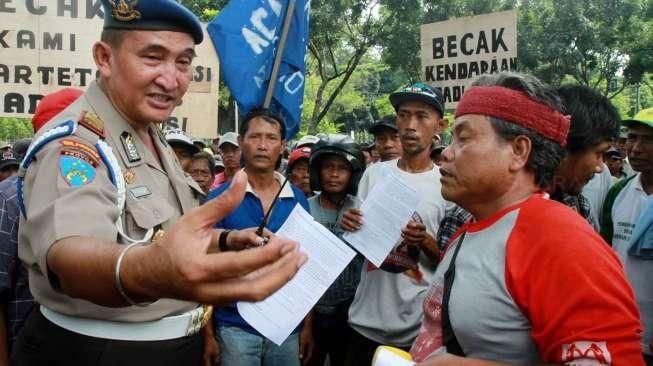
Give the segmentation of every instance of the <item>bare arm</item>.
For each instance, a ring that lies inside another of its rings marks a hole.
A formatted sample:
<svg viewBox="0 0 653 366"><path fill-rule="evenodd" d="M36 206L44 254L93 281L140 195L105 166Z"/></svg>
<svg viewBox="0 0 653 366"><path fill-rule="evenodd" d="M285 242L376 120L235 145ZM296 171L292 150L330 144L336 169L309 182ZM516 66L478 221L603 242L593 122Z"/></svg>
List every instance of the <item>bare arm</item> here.
<svg viewBox="0 0 653 366"><path fill-rule="evenodd" d="M180 218L161 239L150 245L132 248L123 259L120 274L124 289L134 301L150 301L165 297L197 301L202 303L221 304L239 300L257 301L266 297L291 279L306 259L305 255L297 251L297 243L272 237L268 245L238 252L207 254L209 247L215 243L216 232L211 226L234 209L241 201L244 195L246 180L245 173L238 173L233 180L232 187L218 198L210 201ZM118 307L128 305L117 290L115 282L115 265L119 255L124 246L87 237L71 237L55 242L48 253L47 260L49 269L56 275L62 291L70 296L85 299L100 305ZM94 278L92 287L79 278Z"/></svg>

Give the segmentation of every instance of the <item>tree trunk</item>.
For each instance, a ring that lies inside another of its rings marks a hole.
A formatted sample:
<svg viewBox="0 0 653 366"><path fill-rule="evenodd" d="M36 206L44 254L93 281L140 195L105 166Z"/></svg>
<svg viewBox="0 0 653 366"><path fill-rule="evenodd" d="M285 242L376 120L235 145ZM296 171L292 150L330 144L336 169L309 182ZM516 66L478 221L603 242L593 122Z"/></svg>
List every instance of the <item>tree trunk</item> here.
<svg viewBox="0 0 653 366"><path fill-rule="evenodd" d="M318 117L323 103L323 95L326 88L331 79L325 79L327 80L322 80L317 90L314 106L309 123L308 132L309 135L315 135L319 121Z"/></svg>
<svg viewBox="0 0 653 366"><path fill-rule="evenodd" d="M323 106L322 107L323 99L323 94L326 87L331 80L322 80L316 96L315 104L308 129L308 134L315 134L317 126L321 120L325 117L329 109L340 92L342 90L357 67L364 54L366 53L367 49L363 50L359 49L354 56L348 66L344 75L334 90L330 94Z"/></svg>

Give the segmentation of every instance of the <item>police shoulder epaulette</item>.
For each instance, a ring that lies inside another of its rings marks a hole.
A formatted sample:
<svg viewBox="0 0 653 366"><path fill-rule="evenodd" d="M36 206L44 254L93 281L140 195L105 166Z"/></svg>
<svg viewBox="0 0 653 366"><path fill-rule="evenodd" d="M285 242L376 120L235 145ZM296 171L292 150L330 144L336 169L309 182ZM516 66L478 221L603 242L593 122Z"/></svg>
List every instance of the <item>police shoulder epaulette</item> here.
<svg viewBox="0 0 653 366"><path fill-rule="evenodd" d="M106 135L103 122L98 115L92 112L86 111L82 111L82 112L78 121L79 125L84 127L100 137L101 139L105 139Z"/></svg>

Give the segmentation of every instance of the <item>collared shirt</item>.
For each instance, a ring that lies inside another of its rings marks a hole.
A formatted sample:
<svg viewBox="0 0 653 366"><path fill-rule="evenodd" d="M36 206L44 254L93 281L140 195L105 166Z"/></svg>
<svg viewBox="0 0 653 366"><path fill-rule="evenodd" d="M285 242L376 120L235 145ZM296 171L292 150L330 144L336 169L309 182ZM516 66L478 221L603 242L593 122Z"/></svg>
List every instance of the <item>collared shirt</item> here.
<svg viewBox="0 0 653 366"><path fill-rule="evenodd" d="M258 227L264 219L265 215L260 198L248 182L246 189L245 197L238 207L220 221L215 224L215 228L238 230ZM278 200L273 207L267 223L266 228L272 232L276 232L282 225L290 214L296 204L299 204L308 211L310 210L306 197L300 189L289 182L287 182L283 188ZM239 314L234 303L228 306L219 308L214 313L215 324L234 326L238 327L252 334L260 335L260 333L250 326ZM230 184L223 184L209 193L207 199L210 200L219 196L229 188ZM274 177L282 186L285 179L280 173L275 172Z"/></svg>
<svg viewBox="0 0 653 366"><path fill-rule="evenodd" d="M16 183L17 177L13 176L0 183L0 296L4 310L5 324L7 333L8 349L10 351L23 324L33 307L34 301L29 289L27 270L19 260L17 251L18 241L19 210L17 205L16 192Z"/></svg>
<svg viewBox="0 0 653 366"><path fill-rule="evenodd" d="M444 218L441 220L436 237L436 242L441 251L446 247L449 241L456 231L466 223L471 221L473 218L472 214L457 205L452 205L446 209Z"/></svg>
<svg viewBox="0 0 653 366"><path fill-rule="evenodd" d="M157 320L167 316L181 314L197 307L198 303L171 299L161 299L146 307L133 307L113 308L98 305L85 300L70 297L58 289L56 277L51 275L47 263L47 253L52 244L59 240L73 236L90 237L122 244L127 242L118 232L116 222L122 214L122 232L134 239L141 239L150 228L168 230L182 215L198 205L198 198L202 193L201 189L191 177L185 175L174 153L158 129L152 125L148 129L159 158L151 153L128 122L123 118L103 91L94 81L82 96L44 126L37 135L37 139L56 125L68 120L79 121L82 112L95 113L106 136L104 140L111 148L125 179L125 206L122 211L117 205L118 192L103 161L95 158L93 151L100 138L99 134L79 123L73 135L49 142L40 150L26 172L24 180L24 200L27 216L21 218L19 229L19 256L28 268L30 289L39 304L66 315L96 319L130 322ZM61 165L66 146L74 146L75 154L85 156L92 162L84 184L73 185L63 177ZM93 281L89 280L88 285L92 287Z"/></svg>

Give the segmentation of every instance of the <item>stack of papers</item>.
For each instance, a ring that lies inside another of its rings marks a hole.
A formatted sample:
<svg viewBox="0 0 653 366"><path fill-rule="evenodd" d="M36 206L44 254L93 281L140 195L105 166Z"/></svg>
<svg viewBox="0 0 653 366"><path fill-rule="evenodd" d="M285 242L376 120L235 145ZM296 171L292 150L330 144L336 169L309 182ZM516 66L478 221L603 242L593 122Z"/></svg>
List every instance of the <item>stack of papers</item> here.
<svg viewBox="0 0 653 366"><path fill-rule="evenodd" d="M316 221L300 205L296 205L285 222L275 235L299 242L300 250L308 254L308 260L300 269L293 279L272 295L260 302L237 302L238 313L254 328L277 345L281 345L318 301L354 257L356 253L345 243ZM362 205L364 224L357 232L345 234L344 239L378 268L401 238L401 231L410 220L419 202L418 193L394 174L389 174L384 180L376 184Z"/></svg>

